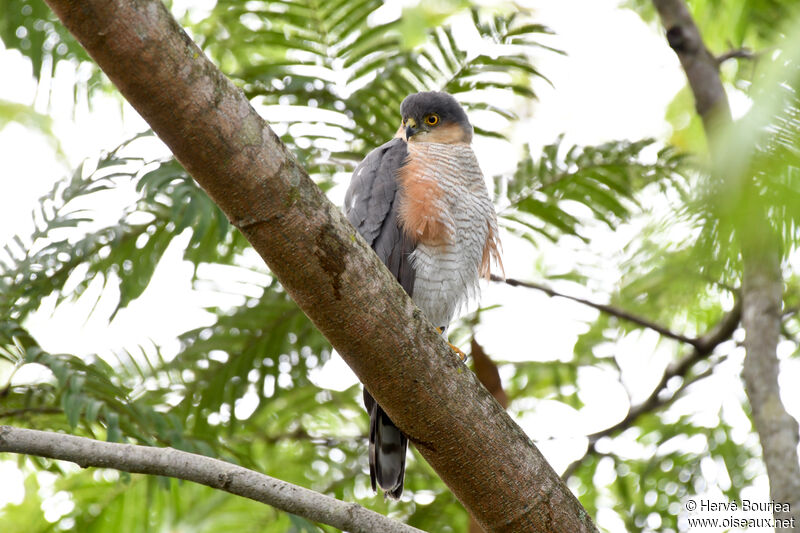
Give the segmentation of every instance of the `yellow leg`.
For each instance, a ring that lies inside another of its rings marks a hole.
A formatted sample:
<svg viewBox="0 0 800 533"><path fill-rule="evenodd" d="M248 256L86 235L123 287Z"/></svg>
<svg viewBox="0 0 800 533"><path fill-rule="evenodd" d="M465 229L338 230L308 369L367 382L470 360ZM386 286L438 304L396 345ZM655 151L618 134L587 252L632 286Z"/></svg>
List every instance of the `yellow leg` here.
<svg viewBox="0 0 800 533"><path fill-rule="evenodd" d="M460 349L448 341L449 346L450 346L453 351L459 358L462 362L466 362L467 358L467 355ZM441 336L442 332L442 328L436 328L436 330Z"/></svg>

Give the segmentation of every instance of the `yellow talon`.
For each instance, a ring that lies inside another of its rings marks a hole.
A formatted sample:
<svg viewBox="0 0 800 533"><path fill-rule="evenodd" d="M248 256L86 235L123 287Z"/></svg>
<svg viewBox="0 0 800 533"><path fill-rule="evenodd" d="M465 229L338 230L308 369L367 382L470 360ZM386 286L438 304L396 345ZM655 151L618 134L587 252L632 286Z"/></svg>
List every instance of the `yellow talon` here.
<svg viewBox="0 0 800 533"><path fill-rule="evenodd" d="M453 344L448 341L449 346L450 346L454 353L458 356L461 361L462 362L466 362L467 358L467 356L463 351ZM437 332L441 335L442 333L442 328L436 327Z"/></svg>
<svg viewBox="0 0 800 533"><path fill-rule="evenodd" d="M448 342L451 348L460 359L462 363L467 361L467 355L460 349L451 343Z"/></svg>

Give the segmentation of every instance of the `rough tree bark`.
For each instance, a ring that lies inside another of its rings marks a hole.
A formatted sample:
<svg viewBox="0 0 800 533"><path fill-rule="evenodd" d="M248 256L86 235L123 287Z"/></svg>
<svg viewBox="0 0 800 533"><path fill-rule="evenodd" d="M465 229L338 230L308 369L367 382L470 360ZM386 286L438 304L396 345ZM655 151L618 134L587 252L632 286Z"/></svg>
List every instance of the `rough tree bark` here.
<svg viewBox="0 0 800 533"><path fill-rule="evenodd" d="M800 531L800 464L797 453L800 434L798 423L786 410L781 400L778 378L780 365L776 352L781 330L783 281L780 263L778 237L766 221L765 213L761 212L743 218L762 222L741 229L743 270L742 288L743 314L742 321L746 334L745 341L746 355L742 372L756 430L759 436L770 485L770 494L773 501L790 504L791 512L774 512L775 519L794 519L794 527L775 529L782 531Z"/></svg>
<svg viewBox="0 0 800 533"><path fill-rule="evenodd" d="M184 166L250 242L288 292L351 367L362 382L486 531L595 531L592 520L528 438L461 363L335 206L326 198L243 95L202 53L159 1L47 0L51 8Z"/></svg>
<svg viewBox="0 0 800 533"><path fill-rule="evenodd" d="M668 43L677 55L686 74L690 87L695 98L695 107L703 123L710 144L718 138L719 129L728 125L731 121L731 114L728 100L719 75L718 62L705 46L700 33L688 9L683 0L652 0L665 29ZM712 148L712 154L717 151Z"/></svg>
<svg viewBox="0 0 800 533"><path fill-rule="evenodd" d="M794 519L795 526L800 527L800 465L797 452L799 438L798 424L781 403L778 380L779 363L776 350L780 332L783 284L778 239L757 199L757 192L750 189L750 176L722 176L752 194L749 212L741 214L738 228L743 264L742 287L742 322L746 335L745 344L746 356L742 372L755 426L759 435L770 484L771 499L791 506L791 513L774 512L775 519ZM695 98L696 108L703 121L713 160L725 157L725 148L720 131L731 123L730 107L718 72L718 62L706 48L696 25L683 0L652 0L666 30L668 43L676 53L685 71Z"/></svg>
<svg viewBox="0 0 800 533"><path fill-rule="evenodd" d="M24 453L74 462L83 467L107 467L133 473L153 474L191 481L267 504L288 512L347 531L366 533L382 532L393 533L423 533L419 529L406 525L364 508L357 504L342 502L336 499L221 460L169 448L158 448L128 444L102 442L86 438L0 425L0 452Z"/></svg>
<svg viewBox="0 0 800 533"><path fill-rule="evenodd" d="M483 348L477 341L473 335L471 342L470 355L473 361L475 373L481 383L492 395L496 399L503 409L507 409L509 402L508 396L503 388L497 365L492 360L486 353ZM480 525L475 519L471 517L469 527L469 533L485 533Z"/></svg>

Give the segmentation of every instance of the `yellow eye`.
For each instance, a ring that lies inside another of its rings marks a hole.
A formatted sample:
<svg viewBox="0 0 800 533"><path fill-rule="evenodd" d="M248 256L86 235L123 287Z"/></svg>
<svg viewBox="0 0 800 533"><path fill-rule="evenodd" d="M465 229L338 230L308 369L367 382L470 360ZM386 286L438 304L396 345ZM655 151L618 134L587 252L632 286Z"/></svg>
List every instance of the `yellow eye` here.
<svg viewBox="0 0 800 533"><path fill-rule="evenodd" d="M439 120L438 114L437 116L436 114L432 114L425 117L425 123L432 126L438 124Z"/></svg>

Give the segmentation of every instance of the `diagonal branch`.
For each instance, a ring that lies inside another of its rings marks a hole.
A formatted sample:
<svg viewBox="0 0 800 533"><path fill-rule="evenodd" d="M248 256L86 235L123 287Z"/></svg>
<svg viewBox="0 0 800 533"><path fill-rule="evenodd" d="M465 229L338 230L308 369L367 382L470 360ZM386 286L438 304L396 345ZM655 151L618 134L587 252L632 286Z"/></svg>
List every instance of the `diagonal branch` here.
<svg viewBox="0 0 800 533"><path fill-rule="evenodd" d="M710 142L714 141L720 128L725 127L731 122L731 113L726 94L719 76L717 59L706 48L699 31L688 9L683 0L652 0L666 31L666 37L669 45L675 52L685 72L695 100L696 109L702 120Z"/></svg>
<svg viewBox="0 0 800 533"><path fill-rule="evenodd" d="M738 299L733 309L727 313L713 329L697 339L697 344L691 353L667 368L658 384L644 401L630 409L628 413L620 422L598 432L588 435L589 443L587 450L584 456L570 464L562 475L562 479L567 479L583 461L586 456L594 452L596 443L600 438L615 435L634 425L640 417L672 403L686 388L694 380L690 381L685 379L694 365L708 357L718 345L730 338L740 323L741 317L741 305ZM684 382L676 391L667 397L663 396L669 382L675 377L684 378ZM708 373L704 373L694 379L705 377Z"/></svg>
<svg viewBox="0 0 800 533"><path fill-rule="evenodd" d="M91 467L112 468L126 472L165 476L194 482L263 503L310 520L334 526L344 531L371 533L377 531L397 533L421 533L419 529L401 523L352 503L347 503L302 487L217 459L169 448L160 448L98 441L91 439L49 432L0 425L0 452L19 453L73 462L84 468Z"/></svg>
<svg viewBox="0 0 800 533"><path fill-rule="evenodd" d="M617 433L631 426L641 416L666 404L669 400L661 397L662 393L667 389L667 385L674 377L685 378L691 369L699 362L707 358L713 351L715 347L731 337L738 326L741 318L741 306L738 302L735 306L717 325L714 329L698 339L699 348L695 348L691 353L667 368L658 384L645 401L631 409L626 417L617 424L599 432L589 435L590 440L595 441L602 437Z"/></svg>
<svg viewBox="0 0 800 533"><path fill-rule="evenodd" d="M768 216L768 209L754 183L752 175L747 173L748 164L730 165L731 146L723 145L731 138L721 134L732 124L731 112L718 70L719 62L707 50L697 27L683 0L653 0L667 34L668 43L676 53L683 67L694 95L697 111L703 122L719 186L732 189L748 200L740 204L735 220L735 227L741 247L742 269L742 324L745 331L745 358L742 373L755 427L758 433L769 480L772 499L786 504L792 509L788 512L775 510L774 518L800 522L800 464L797 451L800 439L797 420L784 408L780 395L777 349L780 333L782 298L784 287L781 269L780 237Z"/></svg>
<svg viewBox="0 0 800 533"><path fill-rule="evenodd" d="M752 51L746 48L736 48L728 51L719 55L715 58L718 65L720 65L726 61L733 59L740 59L753 60L757 59L758 55Z"/></svg>
<svg viewBox="0 0 800 533"><path fill-rule="evenodd" d="M523 287L540 291L551 297L558 297L570 300L593 308L607 314L632 323L655 331L664 336L693 346L700 350L701 342L700 338L695 339L672 331L665 327L641 317L610 305L593 302L589 300L561 293L551 288L541 284L492 275L491 281L502 282L514 287Z"/></svg>
<svg viewBox="0 0 800 533"><path fill-rule="evenodd" d="M126 98L257 251L291 297L321 331L395 423L404 432L485 531L597 531L585 510L522 430L453 355L447 343L428 322L372 250L312 180L240 91L214 66L158 0L46 0L54 12Z"/></svg>

